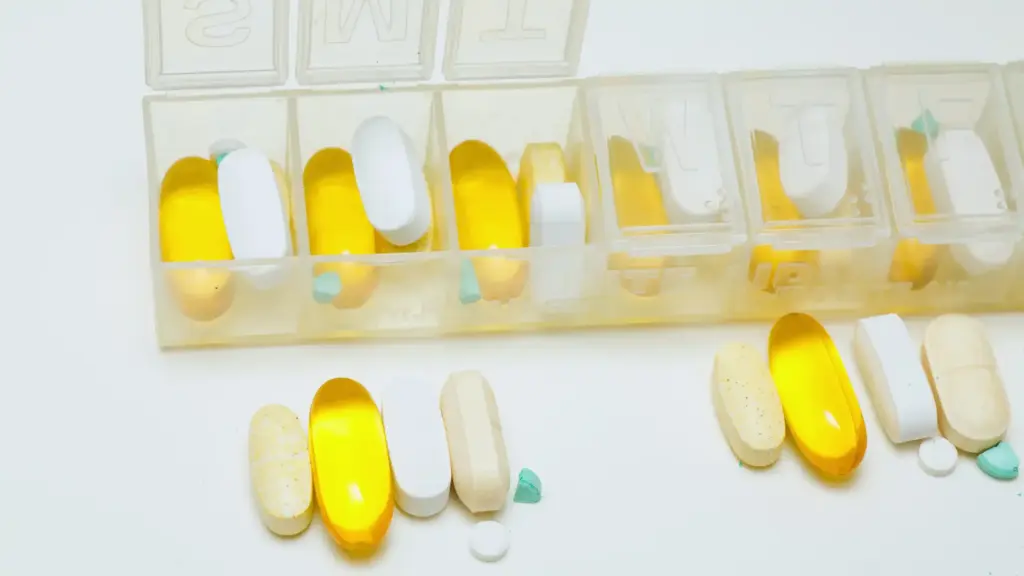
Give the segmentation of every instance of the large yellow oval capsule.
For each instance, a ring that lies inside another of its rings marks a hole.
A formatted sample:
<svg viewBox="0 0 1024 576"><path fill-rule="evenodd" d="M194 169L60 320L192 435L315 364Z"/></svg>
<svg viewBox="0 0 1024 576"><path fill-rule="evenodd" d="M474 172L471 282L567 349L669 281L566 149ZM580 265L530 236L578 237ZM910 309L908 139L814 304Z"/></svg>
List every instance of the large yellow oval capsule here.
<svg viewBox="0 0 1024 576"><path fill-rule="evenodd" d="M482 141L470 140L461 143L452 150L449 157L460 249L466 250L515 249L525 247L515 183L502 157L492 148ZM508 301L519 295L525 283L526 269L522 261L504 258L473 258L473 265L481 291L481 296L486 300Z"/></svg>
<svg viewBox="0 0 1024 576"><path fill-rule="evenodd" d="M781 317L772 328L769 339L769 358L770 370L779 394L788 428L799 450L810 464L825 476L837 479L851 474L862 460L867 446L866 430L861 410L840 356L827 332L816 320L806 314L792 313Z"/></svg>
<svg viewBox="0 0 1024 576"><path fill-rule="evenodd" d="M783 188L778 159L778 141L766 132L754 131L753 144L756 174L762 209L763 222L800 220L802 216ZM818 252L808 250L777 250L767 245L759 245L753 249L748 273L750 281L762 289L773 292L778 281L776 273L787 265L805 265L816 266L818 261Z"/></svg>
<svg viewBox="0 0 1024 576"><path fill-rule="evenodd" d="M670 225L658 182L653 174L645 170L633 142L620 136L613 136L609 141L609 169L611 173L614 203L619 228L658 227ZM650 275L638 280L632 275L623 277L621 283L624 289L638 296L654 296L660 291L661 274L666 262L666 257L633 257L620 253L614 253L609 260L610 268L616 270L648 271Z"/></svg>
<svg viewBox="0 0 1024 576"><path fill-rule="evenodd" d="M367 217L357 186L351 154L339 148L326 148L314 154L305 167L303 176L310 249L312 255L367 255L376 253L375 232ZM340 280L340 291L330 300L337 308L356 308L362 306L370 297L377 284L377 269L368 264L347 262L318 263L314 267L314 275L336 273Z"/></svg>
<svg viewBox="0 0 1024 576"><path fill-rule="evenodd" d="M234 259L221 212L217 181L218 181L216 162L198 157L186 157L175 162L168 170L161 185L159 209L159 230L162 261L167 262L215 261ZM208 321L217 318L227 310L231 303L233 292L233 283L230 271L216 268L172 269L168 275L171 291L183 314L195 320Z"/></svg>
<svg viewBox="0 0 1024 576"><path fill-rule="evenodd" d="M324 383L315 394L310 410L310 453L314 490L323 522L334 539L347 552L358 555L372 553L383 541L393 516L394 502L390 464L382 419L376 403L365 388L356 381L345 378L335 378Z"/></svg>
<svg viewBox="0 0 1024 576"><path fill-rule="evenodd" d="M927 151L927 139L925 135L909 129L900 129L897 133L897 147L914 212L918 215L934 215L936 209L927 176L924 162ZM890 282L911 283L913 289L923 288L934 279L938 265L938 248L934 245L924 244L913 238L906 238L899 242L895 251L889 274Z"/></svg>

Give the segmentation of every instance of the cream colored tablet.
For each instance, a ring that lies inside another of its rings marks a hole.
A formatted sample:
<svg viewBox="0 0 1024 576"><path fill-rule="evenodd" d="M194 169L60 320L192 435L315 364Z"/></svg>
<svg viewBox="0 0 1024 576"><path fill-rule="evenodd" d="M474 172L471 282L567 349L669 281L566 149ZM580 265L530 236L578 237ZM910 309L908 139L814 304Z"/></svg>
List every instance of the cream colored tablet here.
<svg viewBox="0 0 1024 576"><path fill-rule="evenodd" d="M451 466L446 435L440 409L437 388L427 382L411 380L397 382L387 389L381 401L381 409L396 492L396 504L407 514L417 517L428 517L440 513L448 503L451 481Z"/></svg>
<svg viewBox="0 0 1024 576"><path fill-rule="evenodd" d="M894 444L938 436L938 416L934 398L914 344L902 319L894 313L862 319L857 322L854 337L854 349L856 361L863 380L871 396L875 409L884 431Z"/></svg>
<svg viewBox="0 0 1024 576"><path fill-rule="evenodd" d="M306 430L297 416L287 408L279 405L269 405L258 410L251 419L249 430L249 461L251 482L261 519L268 529L278 535L289 536L297 534L305 530L311 522L313 509L313 488Z"/></svg>
<svg viewBox="0 0 1024 576"><path fill-rule="evenodd" d="M814 106L806 109L791 121L779 141L778 159L781 183L786 194L793 202L803 218L819 218L832 213L839 205L846 192L848 180L848 158L841 124L831 108L823 106Z"/></svg>
<svg viewBox="0 0 1024 576"><path fill-rule="evenodd" d="M785 436L785 423L783 409L764 355L750 345L739 343L730 343L721 348L715 356L713 374L713 398L716 414L720 425L732 450L743 464L755 467L771 466L779 457Z"/></svg>
<svg viewBox="0 0 1024 576"><path fill-rule="evenodd" d="M465 506L473 513L497 511L504 506L510 487L510 470L498 410L493 392L489 384L478 371L455 372L450 376L441 393L441 411L444 422L451 461L452 477L456 493Z"/></svg>
<svg viewBox="0 0 1024 576"><path fill-rule="evenodd" d="M979 453L997 444L1005 434L1009 425L1010 413L1008 402L993 351L980 321L964 315L951 314L940 316L931 322L925 332L923 351L925 365L939 409L939 424L943 435L961 450L971 453Z"/></svg>

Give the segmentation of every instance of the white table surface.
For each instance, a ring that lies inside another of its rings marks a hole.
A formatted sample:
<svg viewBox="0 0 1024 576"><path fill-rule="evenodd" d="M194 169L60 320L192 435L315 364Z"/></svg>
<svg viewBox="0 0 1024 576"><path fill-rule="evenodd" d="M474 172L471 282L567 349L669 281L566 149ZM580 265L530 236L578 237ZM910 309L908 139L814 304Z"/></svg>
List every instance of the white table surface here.
<svg viewBox="0 0 1024 576"><path fill-rule="evenodd" d="M935 480L918 471L914 449L896 449L885 440L852 362L850 324L827 324L848 362L868 425L869 449L855 479L839 488L812 479L791 445L774 468L761 474L739 467L721 437L710 405L708 381L714 350L733 338L764 344L768 325L612 331L423 341L161 353L155 345L147 246L147 205L141 106L144 82L139 0L13 0L0 7L0 166L4 170L0 327L5 351L0 362L0 575L86 574L176 576L191 574L701 574L1009 576L1024 574L1024 480L1004 484L988 478L965 456L953 476ZM245 464L248 417L262 404L279 402L305 414L315 389L330 376L353 376L375 391L395 377L415 375L439 387L449 372L469 367L484 371L498 395L513 467L532 466L546 483L541 505L513 505L502 514L514 537L509 555L497 565L480 565L467 553L469 514L455 504L433 521L413 521L396 514L384 550L371 562L351 563L334 547L318 519L302 537L283 542L262 529L251 501ZM919 60L1011 60L1024 57L1024 4L1007 0L594 0L580 73L740 68ZM986 319L1013 405L1024 411L1024 323L1019 315ZM1024 429L1015 422L1008 437L1024 451ZM924 322L914 320L911 331L919 339Z"/></svg>

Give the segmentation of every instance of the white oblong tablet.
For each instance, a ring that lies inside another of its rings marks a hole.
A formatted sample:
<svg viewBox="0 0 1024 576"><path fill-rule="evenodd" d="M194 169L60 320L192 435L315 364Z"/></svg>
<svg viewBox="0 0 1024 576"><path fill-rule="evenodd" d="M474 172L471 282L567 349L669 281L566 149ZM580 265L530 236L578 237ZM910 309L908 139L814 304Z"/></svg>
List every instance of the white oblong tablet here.
<svg viewBox="0 0 1024 576"><path fill-rule="evenodd" d="M471 553L479 560L486 562L493 562L499 560L505 556L509 548L510 542L509 533L506 527L495 521L484 521L478 523L473 527L469 542Z"/></svg>
<svg viewBox="0 0 1024 576"><path fill-rule="evenodd" d="M431 200L423 171L417 160L417 154L411 140L398 124L388 118L379 116L367 119L356 129L351 150L355 175L362 201L369 221L383 237L396 246L404 246L414 243L427 233L431 224Z"/></svg>
<svg viewBox="0 0 1024 576"><path fill-rule="evenodd" d="M751 346L741 343L730 343L722 347L715 355L712 379L712 397L717 419L731 449L738 459L745 464L754 467L765 467L774 464L781 454L786 429L783 408L774 382L764 355Z"/></svg>
<svg viewBox="0 0 1024 576"><path fill-rule="evenodd" d="M704 104L697 101L687 101L670 107L666 112L665 130L662 136L663 156L663 201L672 222L712 221L717 219L722 207L723 182L712 113Z"/></svg>
<svg viewBox="0 0 1024 576"><path fill-rule="evenodd" d="M283 258L289 255L291 249L288 213L283 201L276 174L270 161L262 152L251 148L245 148L229 152L218 165L218 189L222 213L229 242L235 259ZM242 271L261 286L269 286L277 280L278 273L283 271L284 267L269 265L247 267Z"/></svg>
<svg viewBox="0 0 1024 576"><path fill-rule="evenodd" d="M578 185L571 183L544 183L536 185L531 197L530 222L530 245L536 247L563 248L563 250L542 251L535 254L531 262L530 277L532 298L540 305L578 299L582 296L585 267L585 256L583 251L586 241L585 207ZM579 247L575 252L571 247Z"/></svg>
<svg viewBox="0 0 1024 576"><path fill-rule="evenodd" d="M870 395L883 429L891 441L896 444L931 437L938 435L938 417L936 405L929 383L919 359L919 354L902 319L894 313L861 319L857 322L853 341L856 363Z"/></svg>
<svg viewBox="0 0 1024 576"><path fill-rule="evenodd" d="M925 332L923 349L925 366L939 410L939 427L944 436L958 448L969 453L979 453L997 444L1007 432L1010 419L1010 408L993 351L980 321L965 315L949 314L938 317L930 323Z"/></svg>
<svg viewBox="0 0 1024 576"><path fill-rule="evenodd" d="M396 489L396 504L407 514L417 517L429 517L441 512L447 504L451 485L451 466L445 429L441 414L439 397L435 388L424 382L412 381L402 381L394 384L386 390L381 402L382 414L392 471Z"/></svg>
<svg viewBox="0 0 1024 576"><path fill-rule="evenodd" d="M497 405L491 387L481 374L475 371L456 372L450 376L441 393L441 408L450 454L453 484L457 495L471 513L498 511L504 506L511 484L510 470Z"/></svg>
<svg viewBox="0 0 1024 576"><path fill-rule="evenodd" d="M946 439L940 436L927 439L921 442L918 452L919 463L922 469L930 475L939 477L948 475L955 469L958 459L958 453L956 447Z"/></svg>
<svg viewBox="0 0 1024 576"><path fill-rule="evenodd" d="M778 156L780 180L785 193L793 202L804 218L816 218L825 216L835 211L846 193L848 178L848 157L841 125L832 108L824 106L812 106L805 109L787 125L779 142Z"/></svg>
<svg viewBox="0 0 1024 576"><path fill-rule="evenodd" d="M930 146L925 158L926 173L937 208L942 212L952 215L966 216L979 215L997 215L1007 212L1006 195L994 163L984 143L973 129L949 129L941 131ZM969 275L978 275L1001 267L1008 263L1014 251L1014 242L996 242L957 243L951 247L951 254Z"/></svg>
<svg viewBox="0 0 1024 576"><path fill-rule="evenodd" d="M297 534L305 530L311 522L313 509L313 486L307 434L298 416L286 407L278 405L268 405L258 410L251 419L249 430L249 462L251 482L261 519L268 529L278 535L289 536Z"/></svg>

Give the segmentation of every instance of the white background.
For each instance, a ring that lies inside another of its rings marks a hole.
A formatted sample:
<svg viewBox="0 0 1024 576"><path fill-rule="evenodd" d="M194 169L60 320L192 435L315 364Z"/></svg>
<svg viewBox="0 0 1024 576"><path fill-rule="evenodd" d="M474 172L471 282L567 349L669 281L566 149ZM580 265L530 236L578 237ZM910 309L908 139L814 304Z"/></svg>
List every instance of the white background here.
<svg viewBox="0 0 1024 576"><path fill-rule="evenodd" d="M831 487L811 477L790 445L775 468L761 474L739 467L719 434L708 396L713 351L729 339L765 343L768 325L593 332L402 342L161 353L155 345L148 260L146 179L140 99L144 91L141 3L137 0L11 0L0 7L0 233L3 267L0 306L0 575L75 574L178 576L201 574L384 574L891 575L1010 576L1024 574L1024 480L1005 484L985 477L966 456L952 477L934 480L918 470L913 449L895 449L885 440L852 362L850 324L828 324L854 377L868 425L869 449L854 481ZM417 376L438 387L453 369L480 368L490 380L498 396L513 467L532 466L546 483L542 504L510 506L502 516L514 535L510 554L498 565L479 565L466 552L470 516L455 504L433 521L412 521L397 514L383 551L371 562L351 563L332 545L319 520L297 540L281 541L262 528L251 503L246 466L248 417L263 403L280 402L304 415L316 387L331 376L353 376L375 391L397 376ZM580 73L742 68L919 60L1011 60L1024 57L1024 4L1008 0L594 0ZM1024 411L1024 323L1019 315L986 319L1014 407ZM1024 430L1017 419L1008 436L1024 453ZM919 339L923 322L910 322Z"/></svg>

